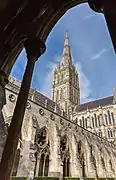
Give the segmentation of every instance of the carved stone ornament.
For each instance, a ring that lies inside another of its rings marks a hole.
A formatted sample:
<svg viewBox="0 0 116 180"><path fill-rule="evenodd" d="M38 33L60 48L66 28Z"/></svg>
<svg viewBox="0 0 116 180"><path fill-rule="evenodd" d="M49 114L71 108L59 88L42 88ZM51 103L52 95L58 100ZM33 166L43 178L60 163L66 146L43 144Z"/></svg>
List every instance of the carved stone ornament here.
<svg viewBox="0 0 116 180"><path fill-rule="evenodd" d="M40 130L39 131L36 136L36 142L37 146L41 148L45 148L48 142L48 138L47 133L45 128L44 128Z"/></svg>
<svg viewBox="0 0 116 180"><path fill-rule="evenodd" d="M50 116L51 120L53 120L54 122L55 118L55 117L52 113Z"/></svg>
<svg viewBox="0 0 116 180"><path fill-rule="evenodd" d="M16 100L16 97L12 94L9 95L9 99L12 103L13 102Z"/></svg>
<svg viewBox="0 0 116 180"><path fill-rule="evenodd" d="M43 109L39 109L39 114L43 116L44 114L44 110Z"/></svg>
<svg viewBox="0 0 116 180"><path fill-rule="evenodd" d="M64 160L65 157L69 157L69 149L67 140L67 136L65 135L61 137L60 142L60 148L61 160Z"/></svg>
<svg viewBox="0 0 116 180"><path fill-rule="evenodd" d="M72 124L68 123L68 126L71 130L71 125Z"/></svg>
<svg viewBox="0 0 116 180"><path fill-rule="evenodd" d="M26 108L29 109L31 108L31 104L28 102L27 101Z"/></svg>
<svg viewBox="0 0 116 180"><path fill-rule="evenodd" d="M63 125L64 125L64 123L63 119L60 119L60 124Z"/></svg>
<svg viewBox="0 0 116 180"><path fill-rule="evenodd" d="M35 159L35 154L31 152L30 151L29 157L32 162L33 162L37 161Z"/></svg>

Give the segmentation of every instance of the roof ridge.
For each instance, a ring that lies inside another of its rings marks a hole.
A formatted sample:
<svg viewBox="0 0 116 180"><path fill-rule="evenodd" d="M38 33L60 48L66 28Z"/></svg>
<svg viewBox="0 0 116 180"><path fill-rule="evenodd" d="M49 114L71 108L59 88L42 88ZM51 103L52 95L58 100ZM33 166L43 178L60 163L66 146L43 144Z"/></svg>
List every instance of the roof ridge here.
<svg viewBox="0 0 116 180"><path fill-rule="evenodd" d="M93 100L94 101L89 101L81 104L78 106L86 104L97 101L108 98L113 97L113 95L109 96L107 96Z"/></svg>

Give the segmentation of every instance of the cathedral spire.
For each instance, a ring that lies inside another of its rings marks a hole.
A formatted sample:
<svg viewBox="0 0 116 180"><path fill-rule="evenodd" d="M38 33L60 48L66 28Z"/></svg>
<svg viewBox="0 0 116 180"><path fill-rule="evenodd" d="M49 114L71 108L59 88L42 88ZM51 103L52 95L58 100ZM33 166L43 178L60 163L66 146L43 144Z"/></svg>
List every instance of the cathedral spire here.
<svg viewBox="0 0 116 180"><path fill-rule="evenodd" d="M62 63L65 65L69 64L67 65L72 65L72 62L70 50L70 46L69 41L68 32L66 32L65 40L64 43L64 47L62 55Z"/></svg>

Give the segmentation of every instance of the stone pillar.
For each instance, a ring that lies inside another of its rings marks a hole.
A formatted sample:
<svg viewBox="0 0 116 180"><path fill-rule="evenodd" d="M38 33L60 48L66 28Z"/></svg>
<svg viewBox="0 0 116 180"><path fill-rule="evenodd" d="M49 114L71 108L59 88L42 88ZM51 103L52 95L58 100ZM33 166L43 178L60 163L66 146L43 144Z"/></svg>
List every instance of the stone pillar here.
<svg viewBox="0 0 116 180"><path fill-rule="evenodd" d="M34 142L34 141L32 142L32 136L36 137L35 136L35 134L33 132L33 124L32 119L33 121L31 114L26 112L25 115L23 122L23 125L21 130L22 132L22 143L23 141L21 152L21 157L19 163L17 174L18 177L25 177L29 176L30 172L32 174L34 174L35 166L36 162L35 151L36 153L36 148L33 146L32 148L31 143L35 143Z"/></svg>
<svg viewBox="0 0 116 180"><path fill-rule="evenodd" d="M73 135L72 134L71 141L71 148L69 149L70 155L70 173L71 177L82 177L82 171L80 161L80 157L77 151L77 142L75 140ZM78 141L78 136L77 139Z"/></svg>
<svg viewBox="0 0 116 180"><path fill-rule="evenodd" d="M0 160L1 162L2 152L3 154L3 149L5 144L7 133L7 131L5 127L5 123L3 118L2 109L3 107L6 103L6 97L5 90L5 86L8 82L8 80L6 74L2 71L0 71Z"/></svg>
<svg viewBox="0 0 116 180"><path fill-rule="evenodd" d="M91 119L89 110L87 110L87 130L91 132L92 130L92 121L91 123L92 120Z"/></svg>
<svg viewBox="0 0 116 180"><path fill-rule="evenodd" d="M116 16L116 1L114 0L111 1L107 0L88 0L88 2L90 6L93 10L97 12L101 12L104 13L104 14L108 27L111 37L115 51L116 51L116 20L115 22Z"/></svg>
<svg viewBox="0 0 116 180"><path fill-rule="evenodd" d="M55 124L56 123L52 124L52 128L51 132L52 130L51 139L52 137L51 141L50 145L51 143L50 150L50 156L49 171L49 176L54 177L61 177L61 164L60 149L60 137L58 135Z"/></svg>
<svg viewBox="0 0 116 180"><path fill-rule="evenodd" d="M96 149L96 153L95 151L97 162L96 160L97 172L98 177L106 177L106 173L103 168L103 166L101 160L101 153L99 149L97 147Z"/></svg>
<svg viewBox="0 0 116 180"><path fill-rule="evenodd" d="M86 159L87 173L87 177L91 178L96 177L96 170L93 163L92 158L92 154L91 153L92 151L90 146L86 140L85 142L85 147L86 155Z"/></svg>
<svg viewBox="0 0 116 180"><path fill-rule="evenodd" d="M106 131L105 124L103 116L103 112L102 111L100 118L100 124L102 135L103 138L106 138L107 136Z"/></svg>
<svg viewBox="0 0 116 180"><path fill-rule="evenodd" d="M28 59L26 68L23 79L19 94L18 96L16 105L12 119L9 129L7 138L5 146L3 153L1 162L0 167L0 176L2 180L10 180L12 174L13 164L15 160L15 156L17 148L19 138L23 121L25 109L28 97L31 81L35 63L37 59L38 59L45 50L45 45L41 40L36 37L28 37L28 38L25 43L25 48L27 53L27 57Z"/></svg>

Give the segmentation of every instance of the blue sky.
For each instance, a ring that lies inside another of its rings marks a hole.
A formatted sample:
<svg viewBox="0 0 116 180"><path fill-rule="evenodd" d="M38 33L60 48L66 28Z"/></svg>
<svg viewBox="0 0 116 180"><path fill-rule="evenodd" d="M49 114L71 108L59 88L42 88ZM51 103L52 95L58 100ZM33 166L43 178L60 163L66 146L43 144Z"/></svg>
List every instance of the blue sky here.
<svg viewBox="0 0 116 180"><path fill-rule="evenodd" d="M81 94L81 103L103 97L108 96L113 94L113 88L116 87L116 59L113 48L112 44L106 24L105 20L103 15L94 12L89 8L87 4L82 4L71 9L59 20L52 30L46 42L46 47L47 47L46 51L43 56L42 55L36 63L31 86L44 94L49 97L51 97L51 92L53 76L53 71L57 63L61 60L61 56L63 48L64 40L66 31L68 30L71 49L71 53L73 58L73 62L77 68L79 75ZM23 50L13 68L10 74L20 80L22 79L24 70L26 63L26 58L25 51Z"/></svg>

